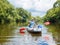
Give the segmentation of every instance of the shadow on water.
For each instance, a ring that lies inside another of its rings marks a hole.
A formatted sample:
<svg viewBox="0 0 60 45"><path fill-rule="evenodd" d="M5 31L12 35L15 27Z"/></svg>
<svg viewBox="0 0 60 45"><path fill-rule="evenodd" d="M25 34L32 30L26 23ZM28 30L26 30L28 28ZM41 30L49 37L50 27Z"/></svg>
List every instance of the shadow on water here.
<svg viewBox="0 0 60 45"><path fill-rule="evenodd" d="M24 34L21 34L19 31L19 30L21 26L19 22L19 24L13 23L11 24L4 24L0 25L0 45L37 45L38 41L37 43L37 40L41 40L41 37L43 37L39 34L31 34L28 32L26 30ZM44 29L46 28L42 29L45 30L41 32L43 33L44 31L43 38L44 36L47 31ZM52 37L51 35L50 37Z"/></svg>

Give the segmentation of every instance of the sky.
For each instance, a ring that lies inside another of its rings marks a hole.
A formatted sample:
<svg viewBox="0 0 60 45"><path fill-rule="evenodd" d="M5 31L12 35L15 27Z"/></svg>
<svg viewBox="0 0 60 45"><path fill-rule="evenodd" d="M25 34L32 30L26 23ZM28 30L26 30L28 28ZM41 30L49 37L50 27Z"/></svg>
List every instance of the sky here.
<svg viewBox="0 0 60 45"><path fill-rule="evenodd" d="M32 16L38 16L43 17L46 13L47 11L53 7L53 4L57 1L55 0L7 0L16 7L20 7L25 9L32 13Z"/></svg>

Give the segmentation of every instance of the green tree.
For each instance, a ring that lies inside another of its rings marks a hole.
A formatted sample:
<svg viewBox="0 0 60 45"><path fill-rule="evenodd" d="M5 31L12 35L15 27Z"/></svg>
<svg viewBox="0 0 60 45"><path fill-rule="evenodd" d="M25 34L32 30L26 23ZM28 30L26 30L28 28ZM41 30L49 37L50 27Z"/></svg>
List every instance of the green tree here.
<svg viewBox="0 0 60 45"><path fill-rule="evenodd" d="M59 23L60 25L60 1L56 1L53 6L53 8L48 10L46 15L44 17L44 22L48 21L47 20L51 22L52 23ZM57 5L58 3L58 7Z"/></svg>
<svg viewBox="0 0 60 45"><path fill-rule="evenodd" d="M16 8L6 0L0 0L0 22L2 23L6 23L10 22L8 23L13 22L22 22L22 23L26 22L28 21L26 20L31 18L31 13L26 10L22 8Z"/></svg>
<svg viewBox="0 0 60 45"><path fill-rule="evenodd" d="M53 7L60 7L60 0L58 0L54 3Z"/></svg>

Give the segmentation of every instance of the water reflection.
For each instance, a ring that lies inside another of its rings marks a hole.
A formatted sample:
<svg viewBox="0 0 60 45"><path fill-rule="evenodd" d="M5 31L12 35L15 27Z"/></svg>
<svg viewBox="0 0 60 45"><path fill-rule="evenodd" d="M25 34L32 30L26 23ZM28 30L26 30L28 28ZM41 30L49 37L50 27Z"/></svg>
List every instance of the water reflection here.
<svg viewBox="0 0 60 45"><path fill-rule="evenodd" d="M49 28L48 31L51 32L52 32L54 38L57 42L58 45L60 45L60 24L54 24L56 25L51 25L47 27Z"/></svg>
<svg viewBox="0 0 60 45"><path fill-rule="evenodd" d="M49 36L49 38L52 37L52 35L50 35L50 33L48 34L47 31L45 27L44 28L42 28L42 35L38 34L36 36L35 34L31 34L28 32L26 30L24 34L22 34L19 31L20 26L14 26L14 25L10 25L10 24L9 25L0 25L0 45L40 45L40 44L42 41L45 41L44 36L48 35ZM55 45L55 42L53 41L53 38L51 38L51 40L48 40L46 42L48 42L50 45L52 45L53 42L54 42L54 45ZM49 42L51 42L51 44ZM48 42L48 41L50 41Z"/></svg>

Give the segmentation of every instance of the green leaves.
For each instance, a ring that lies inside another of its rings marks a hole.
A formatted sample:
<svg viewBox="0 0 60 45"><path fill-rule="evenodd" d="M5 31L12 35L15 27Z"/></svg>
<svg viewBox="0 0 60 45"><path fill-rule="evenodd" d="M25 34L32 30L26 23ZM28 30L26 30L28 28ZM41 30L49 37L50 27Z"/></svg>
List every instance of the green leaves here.
<svg viewBox="0 0 60 45"><path fill-rule="evenodd" d="M60 7L60 1L59 0L55 2L53 6L54 7Z"/></svg>
<svg viewBox="0 0 60 45"><path fill-rule="evenodd" d="M60 1L56 1L55 4L54 4L52 9L48 10L46 15L44 17L44 22L48 21L47 20L51 22L52 23L60 23ZM58 7L57 5L58 3Z"/></svg>
<svg viewBox="0 0 60 45"><path fill-rule="evenodd" d="M28 18L29 20L31 17L31 13L26 10L22 8L14 8L14 6L10 4L7 0L0 0L0 22L4 21L3 22L3 23L7 22L5 23L10 22L16 21L15 22L17 21L18 22L24 21L22 23L26 22Z"/></svg>
<svg viewBox="0 0 60 45"><path fill-rule="evenodd" d="M53 8L55 9L49 10L49 11L44 18L45 21L47 21L47 20L51 22L55 21L53 22L55 23L60 21L59 19L60 17L60 12L59 14L60 10L59 11L60 8ZM58 19L59 21L57 21Z"/></svg>

